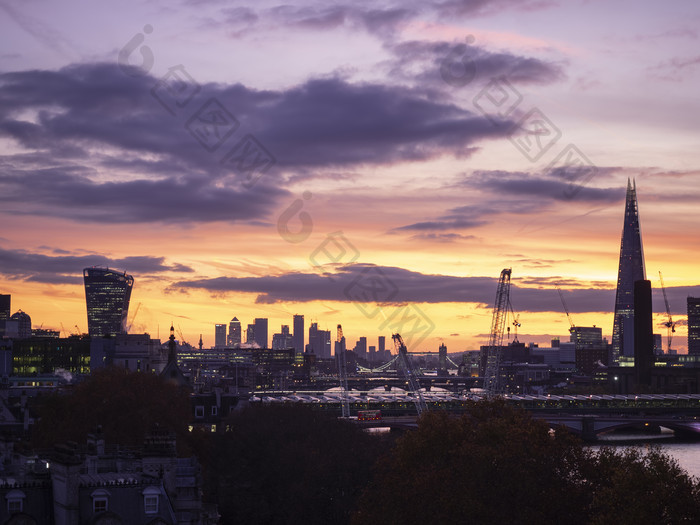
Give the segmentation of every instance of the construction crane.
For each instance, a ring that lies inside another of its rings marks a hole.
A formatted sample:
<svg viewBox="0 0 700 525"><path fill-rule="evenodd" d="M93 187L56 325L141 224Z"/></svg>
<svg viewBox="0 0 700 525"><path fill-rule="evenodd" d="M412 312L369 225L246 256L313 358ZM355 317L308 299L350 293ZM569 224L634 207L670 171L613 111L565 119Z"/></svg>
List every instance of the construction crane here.
<svg viewBox="0 0 700 525"><path fill-rule="evenodd" d="M420 389L419 383L417 379L417 373L409 359L407 349L400 334L397 333L392 335L399 360L408 378L410 390L414 396L414 401L419 417L423 412L428 410L426 402Z"/></svg>
<svg viewBox="0 0 700 525"><path fill-rule="evenodd" d="M513 320L511 324L513 325L514 329L514 334L513 343L517 343L519 342L517 333L518 329L521 325L519 321L519 314L516 315L513 310L512 305L509 300L508 306L508 310L510 313ZM510 330L511 330L510 326L507 326L508 340L510 340Z"/></svg>
<svg viewBox="0 0 700 525"><path fill-rule="evenodd" d="M509 302L511 269L507 268L502 270L498 283L497 291L494 306L488 344L486 348L486 366L483 387L487 394L491 396L503 393L504 385L502 384L500 370L500 362L501 352Z"/></svg>
<svg viewBox="0 0 700 525"><path fill-rule="evenodd" d="M337 342L335 350L339 375L341 391L341 417L345 419L350 418L349 395L347 380L347 362L345 349L342 345L343 337L343 333L341 324L337 324Z"/></svg>
<svg viewBox="0 0 700 525"><path fill-rule="evenodd" d="M667 328L667 342L668 348L667 353L670 354L671 352L672 335L675 331L675 323L673 322L670 308L663 280L661 271L659 271L659 276L664 299L666 311L668 319L664 324Z"/></svg>
<svg viewBox="0 0 700 525"><path fill-rule="evenodd" d="M186 346L187 344L185 341L183 334L181 330L180 325L178 325L177 332L178 335L180 339L180 345L182 346Z"/></svg>
<svg viewBox="0 0 700 525"><path fill-rule="evenodd" d="M568 320L570 324L570 328L569 330L572 334L576 331L576 327L571 317L561 290L559 286L555 286L559 294L562 305L566 314Z"/></svg>

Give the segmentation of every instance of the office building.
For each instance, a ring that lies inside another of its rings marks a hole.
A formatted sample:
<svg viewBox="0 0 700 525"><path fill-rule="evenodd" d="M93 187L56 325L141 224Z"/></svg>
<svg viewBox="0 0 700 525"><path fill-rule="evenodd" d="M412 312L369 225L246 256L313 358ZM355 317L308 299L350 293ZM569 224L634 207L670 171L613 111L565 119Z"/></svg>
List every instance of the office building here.
<svg viewBox="0 0 700 525"><path fill-rule="evenodd" d="M251 344L255 343L255 325L253 324L249 324L247 325L246 336L246 344Z"/></svg>
<svg viewBox="0 0 700 525"><path fill-rule="evenodd" d="M26 313L20 310L14 314L10 316L10 321L15 321L17 324L17 337L23 339L31 337L32 333L31 324L31 317Z"/></svg>
<svg viewBox="0 0 700 525"><path fill-rule="evenodd" d="M89 336L98 337L113 335L120 333L126 333L126 325L130 298L134 280L132 276L123 272L119 272L108 268L92 267L83 270L86 300Z"/></svg>
<svg viewBox="0 0 700 525"><path fill-rule="evenodd" d="M242 330L240 321L235 317L229 322L229 330L228 337L226 340L226 345L230 347L239 347L242 341Z"/></svg>
<svg viewBox="0 0 700 525"><path fill-rule="evenodd" d="M688 330L688 354L696 355L700 354L700 298L696 297L687 297L687 304Z"/></svg>
<svg viewBox="0 0 700 525"><path fill-rule="evenodd" d="M652 308L652 300L651 283L648 279L634 282L635 335L635 348L634 359L637 384L642 385L651 386L651 377L655 361L653 337Z"/></svg>
<svg viewBox="0 0 700 525"><path fill-rule="evenodd" d="M318 330L318 323L311 323L309 330L309 337L308 350L318 358L330 359L331 355L331 336L330 331Z"/></svg>
<svg viewBox="0 0 700 525"><path fill-rule="evenodd" d="M367 359L367 340L364 336L359 338L354 348L354 351L358 358Z"/></svg>
<svg viewBox="0 0 700 525"><path fill-rule="evenodd" d="M44 337L32 338L26 338L14 341L12 349L12 374L19 375L54 374L58 368L73 374L90 374L91 354L90 338L83 336L71 336L67 338L48 338Z"/></svg>
<svg viewBox="0 0 700 525"><path fill-rule="evenodd" d="M579 374L591 375L600 369L609 365L609 350L607 342L603 340L601 328L595 326L591 327L575 326L570 329L570 343L574 343L574 356L576 368ZM568 349L565 342L563 342L565 355ZM560 350L562 343L558 341Z"/></svg>
<svg viewBox="0 0 700 525"><path fill-rule="evenodd" d="M295 349L297 354L303 353L305 348L304 319L304 315L293 315L293 346Z"/></svg>
<svg viewBox="0 0 700 525"><path fill-rule="evenodd" d="M268 318L256 318L254 321L254 340L257 345L261 348L268 348Z"/></svg>
<svg viewBox="0 0 700 525"><path fill-rule="evenodd" d="M0 321L4 321L9 319L11 310L11 294L0 294Z"/></svg>
<svg viewBox="0 0 700 525"><path fill-rule="evenodd" d="M226 346L227 336L227 328L225 324L215 324L215 348L222 348Z"/></svg>
<svg viewBox="0 0 700 525"><path fill-rule="evenodd" d="M272 341L272 350L281 350L286 349L293 348L293 338L290 333L288 325L281 325L281 332L273 334Z"/></svg>
<svg viewBox="0 0 700 525"><path fill-rule="evenodd" d="M631 183L628 178L624 223L622 232L620 253L612 339L612 359L614 363L618 363L621 357L634 357L634 282L646 279L636 191L636 183Z"/></svg>

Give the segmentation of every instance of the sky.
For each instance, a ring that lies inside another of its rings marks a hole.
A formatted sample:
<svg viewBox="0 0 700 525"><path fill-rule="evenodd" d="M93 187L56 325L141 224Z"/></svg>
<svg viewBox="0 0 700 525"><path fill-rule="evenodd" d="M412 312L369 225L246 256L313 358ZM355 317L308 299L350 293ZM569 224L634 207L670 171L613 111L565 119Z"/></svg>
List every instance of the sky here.
<svg viewBox="0 0 700 525"><path fill-rule="evenodd" d="M214 345L214 323L228 323L235 315L244 326L258 317L269 318L269 337L297 313L333 333L340 322L350 348L361 335L373 346L378 336L401 332L410 350L436 351L441 342L452 352L477 349L487 342L498 278L503 268L512 268L511 301L521 340L547 346L552 336L567 340L569 324L556 287L560 287L573 322L580 326L598 325L610 339L627 179L636 182L647 276L652 282L655 331L666 336L666 313L658 278L662 270L676 330L672 347L682 353L686 348L686 296L700 296L698 224L700 193L699 4L691 1L515 0L226 2L213 0L94 2L0 1L0 293L12 293L12 309L28 312L35 327L87 332L82 268L98 264L134 275L129 329L165 338L171 322L183 340Z"/></svg>

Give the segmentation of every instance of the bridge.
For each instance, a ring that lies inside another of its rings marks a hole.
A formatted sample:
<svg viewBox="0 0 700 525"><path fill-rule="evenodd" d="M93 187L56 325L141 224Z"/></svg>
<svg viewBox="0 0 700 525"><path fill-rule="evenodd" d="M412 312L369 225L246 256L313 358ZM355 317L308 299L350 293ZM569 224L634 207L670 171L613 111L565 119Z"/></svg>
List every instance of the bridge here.
<svg viewBox="0 0 700 525"><path fill-rule="evenodd" d="M677 436L700 440L700 395L693 394L590 395L505 395L507 404L528 410L535 418L547 421L553 428L564 426L587 441L594 441L602 434L623 428L652 429L663 427L673 430ZM351 415L361 410L381 410L383 421L361 422L363 426L371 427L384 426L400 429L417 428L417 416L413 394L400 389L377 388L369 391L352 391L348 393ZM340 389L332 389L325 391L281 392L256 392L250 402L271 403L299 403L310 404L320 410L340 413ZM429 410L442 410L457 415L467 412L471 403L482 398L473 394L456 394L448 391L433 390L422 393Z"/></svg>
<svg viewBox="0 0 700 525"><path fill-rule="evenodd" d="M601 434L622 429L656 429L663 427L673 430L675 435L687 439L695 439L700 440L700 419L689 416L685 417L679 416L652 416L648 417L634 416L595 415L579 416L551 416L534 415L535 418L546 420L553 427L563 426L586 441L595 441Z"/></svg>

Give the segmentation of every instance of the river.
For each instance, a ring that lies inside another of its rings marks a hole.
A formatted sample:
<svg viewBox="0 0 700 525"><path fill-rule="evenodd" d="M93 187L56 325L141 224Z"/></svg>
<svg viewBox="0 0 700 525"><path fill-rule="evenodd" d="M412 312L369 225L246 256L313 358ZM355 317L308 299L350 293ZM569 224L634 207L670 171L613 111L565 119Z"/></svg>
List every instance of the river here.
<svg viewBox="0 0 700 525"><path fill-rule="evenodd" d="M672 431L662 428L662 432L654 437L646 434L627 432L613 433L601 436L596 445L592 445L590 449L597 450L602 446L611 446L621 448L636 446L646 448L657 445L661 451L676 459L680 466L687 471L690 475L700 479L700 442L681 440L674 437Z"/></svg>

